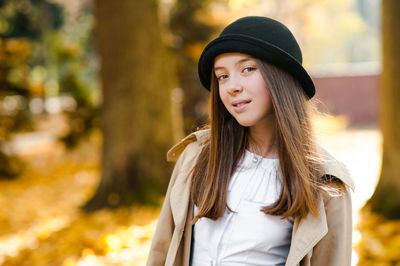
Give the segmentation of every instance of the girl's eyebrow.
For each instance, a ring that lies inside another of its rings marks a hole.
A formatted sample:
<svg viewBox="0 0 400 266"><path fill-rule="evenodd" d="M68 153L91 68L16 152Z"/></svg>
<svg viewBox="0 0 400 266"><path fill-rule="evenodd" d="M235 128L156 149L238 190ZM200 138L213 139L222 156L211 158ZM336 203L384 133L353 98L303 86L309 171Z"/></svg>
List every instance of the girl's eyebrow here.
<svg viewBox="0 0 400 266"><path fill-rule="evenodd" d="M236 66L244 62L249 61L253 58L247 57L249 58L244 58L236 62L235 65ZM221 69L222 69L225 67L217 66L214 68L214 71Z"/></svg>

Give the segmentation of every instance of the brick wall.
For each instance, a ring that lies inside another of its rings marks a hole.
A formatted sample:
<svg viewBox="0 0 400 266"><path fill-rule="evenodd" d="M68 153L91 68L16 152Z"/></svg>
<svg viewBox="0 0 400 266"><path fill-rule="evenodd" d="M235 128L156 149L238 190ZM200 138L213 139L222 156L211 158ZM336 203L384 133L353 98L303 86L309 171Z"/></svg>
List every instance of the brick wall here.
<svg viewBox="0 0 400 266"><path fill-rule="evenodd" d="M378 97L379 81L379 75L375 74L370 75L339 76L329 77L312 77L316 87L316 98L324 104L318 104L319 109L334 115L345 115L349 118L350 126L374 126L378 124L378 105L379 101Z"/></svg>

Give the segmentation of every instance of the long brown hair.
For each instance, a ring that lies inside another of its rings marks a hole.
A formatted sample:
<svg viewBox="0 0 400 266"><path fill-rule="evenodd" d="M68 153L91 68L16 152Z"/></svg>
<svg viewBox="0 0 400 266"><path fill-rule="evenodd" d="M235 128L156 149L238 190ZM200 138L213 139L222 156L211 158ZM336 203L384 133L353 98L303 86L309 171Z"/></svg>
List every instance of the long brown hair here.
<svg viewBox="0 0 400 266"><path fill-rule="evenodd" d="M282 187L278 200L271 205L263 207L262 211L267 214L278 215L284 218L291 217L305 217L309 211L317 217L317 209L316 202L320 189L324 185L321 180L321 165L317 153L311 121L311 111L313 105L306 95L298 82L288 73L266 62L255 59L270 93L275 119L275 137L277 143L282 182ZM249 132L247 127L242 127L227 110L220 99L217 80L213 70L211 75L210 116L210 138L202 150L192 173L191 196L198 209L198 213L192 223L203 217L214 219L221 217L227 206L227 195L230 178L234 172L239 161L248 145Z"/></svg>

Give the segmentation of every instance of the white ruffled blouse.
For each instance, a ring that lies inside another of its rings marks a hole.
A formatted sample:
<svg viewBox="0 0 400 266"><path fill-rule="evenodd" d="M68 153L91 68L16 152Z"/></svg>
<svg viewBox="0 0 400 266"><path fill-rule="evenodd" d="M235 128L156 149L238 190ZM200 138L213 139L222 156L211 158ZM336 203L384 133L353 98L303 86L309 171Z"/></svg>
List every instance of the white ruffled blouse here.
<svg viewBox="0 0 400 266"><path fill-rule="evenodd" d="M228 191L227 204L233 212L226 210L222 217L215 221L208 218L200 218L194 226L191 259L191 266L203 266L208 265L217 266L250 265L285 265L290 246L293 223L293 218L283 219L277 216L267 215L259 210L264 206L269 205L278 199L281 186L281 175L279 169L279 159L264 158L246 150L238 165L237 169L231 178ZM193 213L197 214L197 209L195 205Z"/></svg>

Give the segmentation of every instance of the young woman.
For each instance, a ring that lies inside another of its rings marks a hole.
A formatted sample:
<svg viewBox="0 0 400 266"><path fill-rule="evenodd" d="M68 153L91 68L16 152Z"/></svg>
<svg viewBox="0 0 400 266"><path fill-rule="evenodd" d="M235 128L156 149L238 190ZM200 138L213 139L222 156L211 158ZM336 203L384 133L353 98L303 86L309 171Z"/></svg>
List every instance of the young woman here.
<svg viewBox="0 0 400 266"><path fill-rule="evenodd" d="M172 148L166 155L171 162L177 160L162 209L150 252L147 265L288 265L343 266L350 265L351 257L352 213L349 187L353 189L353 183L345 167L315 143L310 116L312 105L310 99L316 94L313 82L302 65L301 51L291 32L280 22L264 17L244 17L227 26L218 37L207 45L200 58L198 67L200 80L206 89L210 90L210 128L194 132Z"/></svg>

